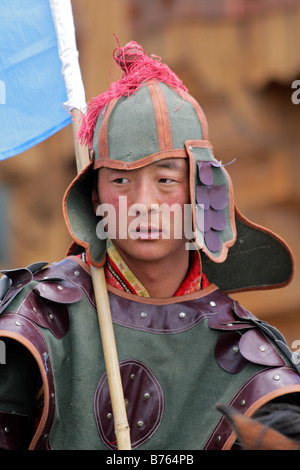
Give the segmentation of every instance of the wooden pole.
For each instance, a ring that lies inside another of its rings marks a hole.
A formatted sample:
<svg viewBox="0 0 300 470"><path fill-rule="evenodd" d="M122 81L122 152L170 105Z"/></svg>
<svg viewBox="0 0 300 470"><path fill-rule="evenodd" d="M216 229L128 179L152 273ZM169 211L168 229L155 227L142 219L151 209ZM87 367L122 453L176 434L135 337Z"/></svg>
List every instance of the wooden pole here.
<svg viewBox="0 0 300 470"><path fill-rule="evenodd" d="M121 378L118 358L114 333L104 271L104 267L98 268L91 266L91 273L95 296L103 350L110 394L118 450L131 450L130 433L125 406L125 403ZM88 149L79 145L76 138L81 112L76 109L72 109L72 123L77 171L80 172L89 162Z"/></svg>
<svg viewBox="0 0 300 470"><path fill-rule="evenodd" d="M130 435L130 430L128 424L122 385L113 328L111 317L106 285L105 273L103 268L96 268L92 266L91 269L97 307L100 328L106 368L114 421L114 425L118 449L121 450L131 450Z"/></svg>

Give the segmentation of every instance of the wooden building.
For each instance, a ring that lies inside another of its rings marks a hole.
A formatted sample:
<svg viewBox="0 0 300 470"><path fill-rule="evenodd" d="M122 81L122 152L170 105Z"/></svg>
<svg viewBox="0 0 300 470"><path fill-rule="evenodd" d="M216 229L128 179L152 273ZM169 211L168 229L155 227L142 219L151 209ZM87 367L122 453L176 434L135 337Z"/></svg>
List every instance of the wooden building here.
<svg viewBox="0 0 300 470"><path fill-rule="evenodd" d="M284 289L240 294L236 297L257 316L277 326L285 335L292 348L294 340L300 340L299 248L300 228L300 154L300 105L292 97L295 91L292 87L300 77L300 0L196 0L93 0L72 0L80 59L87 100L108 88L109 82L119 78L120 74L112 60L112 52L117 45L114 32L122 45L132 39L140 42L147 53L160 56L179 76L203 108L208 120L210 136L216 157L224 162L236 159L229 169L234 185L237 206L246 217L273 230L286 240L294 252L295 262L295 274L293 282ZM63 257L70 241L62 216L61 203L64 191L76 173L74 156L72 131L70 126L38 146L0 164L0 199L1 209L0 234L2 238L0 257L0 268L23 266L37 260L56 261Z"/></svg>

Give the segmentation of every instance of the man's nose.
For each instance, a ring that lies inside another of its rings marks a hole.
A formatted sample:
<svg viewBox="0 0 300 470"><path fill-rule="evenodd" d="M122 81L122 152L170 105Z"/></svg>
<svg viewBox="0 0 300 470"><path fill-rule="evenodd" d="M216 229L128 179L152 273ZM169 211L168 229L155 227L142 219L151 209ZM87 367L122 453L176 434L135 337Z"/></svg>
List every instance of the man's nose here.
<svg viewBox="0 0 300 470"><path fill-rule="evenodd" d="M134 202L140 206L139 212L140 210L141 214L143 212L148 212L154 209L152 208L159 203L158 198L157 198L155 189L151 183L147 181L143 181L135 188L134 195Z"/></svg>

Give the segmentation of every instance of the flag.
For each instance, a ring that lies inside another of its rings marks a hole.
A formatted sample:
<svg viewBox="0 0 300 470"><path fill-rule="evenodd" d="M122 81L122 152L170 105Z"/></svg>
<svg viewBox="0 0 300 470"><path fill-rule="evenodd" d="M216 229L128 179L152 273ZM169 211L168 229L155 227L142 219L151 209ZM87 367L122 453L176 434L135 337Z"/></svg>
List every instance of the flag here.
<svg viewBox="0 0 300 470"><path fill-rule="evenodd" d="M68 99L65 82L62 72L62 64L59 56L57 38L49 0L0 0L0 160L16 155L41 142L69 124L72 116L62 104Z"/></svg>

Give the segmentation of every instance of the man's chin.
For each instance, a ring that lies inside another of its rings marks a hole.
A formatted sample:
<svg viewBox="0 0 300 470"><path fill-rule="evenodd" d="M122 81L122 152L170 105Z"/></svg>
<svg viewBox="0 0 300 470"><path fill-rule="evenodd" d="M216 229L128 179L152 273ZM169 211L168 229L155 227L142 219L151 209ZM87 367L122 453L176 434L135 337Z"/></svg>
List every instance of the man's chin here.
<svg viewBox="0 0 300 470"><path fill-rule="evenodd" d="M147 262L156 262L176 257L181 251L185 251L185 243L182 239L181 243L173 245L174 241L168 239L156 238L142 238L142 237L135 240L114 240L113 242L120 254L127 263L131 260L137 260Z"/></svg>

